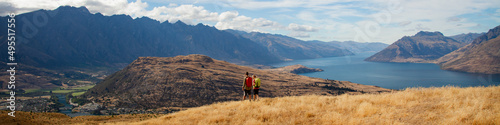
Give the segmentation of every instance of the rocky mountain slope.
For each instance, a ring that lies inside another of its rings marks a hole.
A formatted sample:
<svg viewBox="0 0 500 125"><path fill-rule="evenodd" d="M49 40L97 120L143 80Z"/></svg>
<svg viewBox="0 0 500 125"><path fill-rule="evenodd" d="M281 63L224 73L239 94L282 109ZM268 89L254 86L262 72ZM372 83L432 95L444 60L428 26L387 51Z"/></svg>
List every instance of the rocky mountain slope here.
<svg viewBox="0 0 500 125"><path fill-rule="evenodd" d="M262 85L260 93L261 97L269 97L292 96L315 94L316 95L336 95L346 93L372 93L387 92L391 90L378 87L364 85L343 81L328 80L303 76L290 73L267 71L237 65L223 61L213 59L207 56L201 55L190 55L186 56L166 57L140 57L134 61L122 70L111 75L84 94L83 96L91 100L102 104L107 107L136 108L145 109L155 109L165 107L194 107L223 101L238 100L242 99L242 91L241 87L245 72L249 72L252 75L256 75L262 79Z"/></svg>
<svg viewBox="0 0 500 125"><path fill-rule="evenodd" d="M313 58L330 57L339 56L352 55L353 53L348 50L340 48L336 46L326 46L323 44L316 42L305 41L286 36L282 35L253 32L248 33L243 31L231 30L224 30L235 35L250 39L258 44L267 47L268 52L278 57L283 60L309 59Z"/></svg>
<svg viewBox="0 0 500 125"><path fill-rule="evenodd" d="M500 26L498 26L492 29L491 29L485 34L477 38L470 44L448 54L438 59L436 63L440 64L441 68L447 70L459 71L466 72L474 73L495 74L500 74L500 38L498 37L500 34Z"/></svg>
<svg viewBox="0 0 500 125"><path fill-rule="evenodd" d="M385 62L402 62L425 63L429 63L434 60L439 58L457 49L466 45L466 43L462 43L455 40L451 38L443 36L443 34L439 32L431 32L421 31L413 36L406 36L400 39L383 50L368 58L364 61Z"/></svg>

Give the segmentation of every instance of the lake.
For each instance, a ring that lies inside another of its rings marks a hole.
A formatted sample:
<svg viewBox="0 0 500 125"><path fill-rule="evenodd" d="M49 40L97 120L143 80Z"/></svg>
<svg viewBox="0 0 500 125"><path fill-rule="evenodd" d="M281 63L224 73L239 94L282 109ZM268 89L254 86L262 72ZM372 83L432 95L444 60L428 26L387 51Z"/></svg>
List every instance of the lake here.
<svg viewBox="0 0 500 125"><path fill-rule="evenodd" d="M299 75L335 80L348 81L356 83L368 85L373 85L391 89L402 89L410 87L440 87L449 85L454 86L466 87L473 86L481 86L500 85L500 75L475 74L442 70L435 64L409 63L392 63L372 62L362 61L366 58L374 54L375 53L362 53L354 56L336 57L301 60L297 60L271 65L275 67L280 67L290 65L301 64L308 67L315 68L319 68L325 70L322 72L304 73Z"/></svg>

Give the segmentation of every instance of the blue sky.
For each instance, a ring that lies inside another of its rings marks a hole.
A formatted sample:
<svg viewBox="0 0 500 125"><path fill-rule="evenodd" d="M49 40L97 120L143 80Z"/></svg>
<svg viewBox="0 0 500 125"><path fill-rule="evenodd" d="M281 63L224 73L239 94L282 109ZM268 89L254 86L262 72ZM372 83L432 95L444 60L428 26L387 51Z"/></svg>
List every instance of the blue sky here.
<svg viewBox="0 0 500 125"><path fill-rule="evenodd" d="M161 21L174 22L178 20L194 25L200 23L213 26L219 29L231 29L287 35L293 37L304 40L338 41L381 42L390 44L404 36L411 36L422 30L429 31L439 31L448 36L462 33L477 32L486 32L490 29L500 25L500 1L496 0L373 0L369 1L349 0L219 0L137 0L7 0L0 0L0 13L4 15L10 12L21 13L32 11L38 9L54 9L62 5L85 6L93 13L99 12L105 15L122 14L130 15L135 18L146 16Z"/></svg>

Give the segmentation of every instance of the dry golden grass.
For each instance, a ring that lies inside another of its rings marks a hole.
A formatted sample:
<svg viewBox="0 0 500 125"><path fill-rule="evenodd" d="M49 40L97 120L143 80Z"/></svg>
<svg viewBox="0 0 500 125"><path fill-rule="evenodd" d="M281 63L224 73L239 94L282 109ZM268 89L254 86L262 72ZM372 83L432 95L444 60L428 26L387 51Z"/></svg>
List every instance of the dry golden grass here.
<svg viewBox="0 0 500 125"><path fill-rule="evenodd" d="M259 101L255 102L243 101L236 101L220 103L190 109L161 117L134 123L126 122L113 124L221 124L454 124L500 124L500 86L494 86L492 87L480 87L462 88L454 87L432 88L413 88L391 93L377 94L352 95L330 96L307 96L272 98L263 98Z"/></svg>

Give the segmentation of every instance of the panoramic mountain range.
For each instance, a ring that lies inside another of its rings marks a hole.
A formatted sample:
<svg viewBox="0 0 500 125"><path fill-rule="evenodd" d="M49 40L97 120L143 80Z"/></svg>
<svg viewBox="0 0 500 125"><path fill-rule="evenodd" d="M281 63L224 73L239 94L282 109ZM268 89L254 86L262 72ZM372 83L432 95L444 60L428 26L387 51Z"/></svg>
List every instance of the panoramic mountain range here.
<svg viewBox="0 0 500 125"><path fill-rule="evenodd" d="M127 15L122 15L104 16L99 13L92 14L84 7L77 8L67 6L63 6L53 10L40 10L15 16L19 19L17 24L18 30L23 30L28 24L22 19L28 19L28 22L37 14L46 14L57 13L52 16L47 16L46 26L36 27L37 33L27 34L23 31L17 32L16 36L30 36L33 38L18 39L18 51L17 56L18 60L24 64L39 67L51 68L66 67L103 66L123 66L142 56L152 56L165 57L190 54L205 54L218 59L239 63L254 63L259 64L266 63L279 62L280 60L267 52L266 48L255 43L248 39L244 38L200 24L195 26L187 25L179 21L173 24L168 22L161 23L155 20L146 17L134 19ZM4 16L1 23L6 25L6 20ZM6 48L5 44L1 45L2 50ZM2 31L2 35L6 35L5 31Z"/></svg>
<svg viewBox="0 0 500 125"><path fill-rule="evenodd" d="M18 60L27 65L47 68L96 66L117 67L123 68L127 64L139 57L147 56L164 57L170 57L178 55L197 54L203 54L218 59L240 64L263 64L274 63L286 60L305 59L338 56L352 55L352 52L333 46L324 46L314 43L300 40L285 36L257 33L233 33L241 31L222 31L212 27L200 24L194 26L186 24L180 21L173 23L166 21L162 23L146 17L134 19L127 15L104 16L99 13L92 14L84 7L61 6L55 10L40 10L23 14L17 15L18 22L16 22L18 42L18 49L23 51L16 52ZM7 17L1 17L0 24L6 29ZM5 38L6 30L1 32L1 38ZM2 44L0 49L4 50L6 44ZM45 18L39 18L41 14L46 14ZM1 61L7 61L3 57Z"/></svg>
<svg viewBox="0 0 500 125"><path fill-rule="evenodd" d="M262 70L234 64L214 59L204 55L189 55L187 56L165 57L141 57L134 61L122 70L111 75L85 93L83 97L99 103L106 104L105 107L129 108L136 109L155 109L165 107L194 107L222 101L237 100L241 100L242 84L245 72L256 75L263 80L259 96L266 97L295 96L312 94L319 95L336 95L344 93L372 93L387 92L391 90L378 87L358 84L345 81L328 80L317 78L313 78L280 71Z"/></svg>
<svg viewBox="0 0 500 125"><path fill-rule="evenodd" d="M243 31L231 30L224 30L231 33L237 35L241 35L242 37L247 38L263 46L267 47L268 52L278 57L282 60L307 59L312 57L316 58L332 56L338 56L353 55L353 53L348 50L335 46L326 46L323 44L317 42L313 42L305 41L286 36L282 35L274 34L263 33L253 32L248 33Z"/></svg>
<svg viewBox="0 0 500 125"><path fill-rule="evenodd" d="M38 79L47 76L41 75L37 72L71 72L76 75L87 76L98 74L104 76L121 69L131 62L139 57L151 56L158 57L168 57L191 54L204 54L216 59L244 65L265 64L280 62L288 60L305 59L338 56L353 55L351 51L335 46L331 43L327 46L310 41L304 41L281 35L254 33L249 33L231 30L223 31L202 24L194 25L187 25L180 21L173 23L165 22L161 23L155 20L145 17L134 19L127 15L104 16L99 13L92 14L84 7L62 6L54 10L42 10L16 15L16 61L30 69L20 73L19 79L27 80L20 84L21 88L32 86L45 87L38 85L22 85L26 83L36 83L40 82L54 84L46 86L60 85L60 83L52 83L56 81L65 83L69 81L61 81L60 75L53 75L49 78ZM7 30L0 30L0 37L5 44L0 44L0 51L7 51ZM7 29L7 17L0 17L0 27ZM0 62L7 62L6 54L0 56Z"/></svg>
<svg viewBox="0 0 500 125"><path fill-rule="evenodd" d="M287 36L276 34L253 32L248 33L243 31L233 30L230 29L225 31L250 39L255 42L259 43L259 44L268 48L269 52L281 58L286 60L295 59L305 59L308 57L324 57L330 55L335 55L339 56L344 55L352 55L361 53L372 52L377 52L383 49L389 45L383 43L377 42L363 43L351 41L346 41L342 42L336 41L327 42L315 40L309 41L305 41L297 39ZM293 54L294 56L289 55Z"/></svg>

